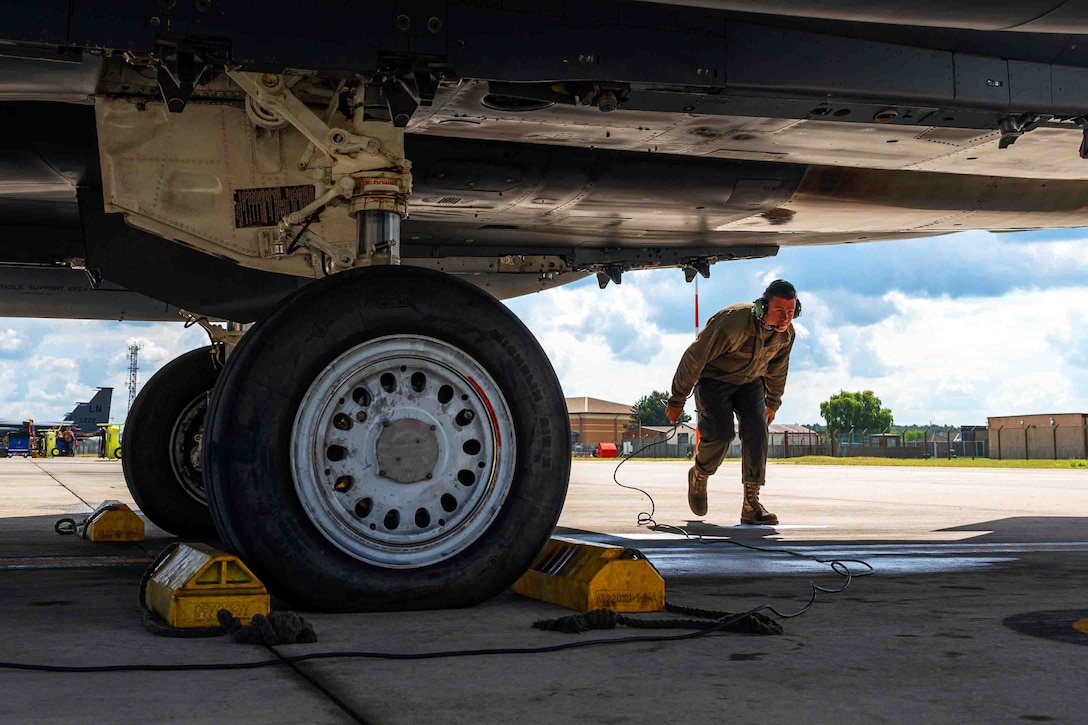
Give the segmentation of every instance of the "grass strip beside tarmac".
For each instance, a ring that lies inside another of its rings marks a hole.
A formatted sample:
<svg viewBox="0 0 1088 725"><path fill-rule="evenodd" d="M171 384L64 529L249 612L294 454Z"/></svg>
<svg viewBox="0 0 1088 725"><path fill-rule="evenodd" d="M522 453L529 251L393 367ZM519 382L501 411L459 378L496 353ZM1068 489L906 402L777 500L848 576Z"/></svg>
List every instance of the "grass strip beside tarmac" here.
<svg viewBox="0 0 1088 725"><path fill-rule="evenodd" d="M1050 469L1088 468L1088 461L1081 459L1037 460L952 458L904 459L877 457L860 457L803 456L789 459L773 459L768 462L787 464L859 466L947 467L964 468L1017 468Z"/></svg>

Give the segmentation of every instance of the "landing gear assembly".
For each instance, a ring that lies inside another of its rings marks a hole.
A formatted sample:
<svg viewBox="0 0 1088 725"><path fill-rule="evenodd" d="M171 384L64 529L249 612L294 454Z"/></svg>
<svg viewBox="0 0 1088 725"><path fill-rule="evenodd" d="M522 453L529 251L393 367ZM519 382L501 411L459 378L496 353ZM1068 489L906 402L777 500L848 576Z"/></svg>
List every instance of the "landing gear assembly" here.
<svg viewBox="0 0 1088 725"><path fill-rule="evenodd" d="M227 70L226 77L246 94L244 106L188 107L181 118L161 126L125 99L105 99L98 108L100 137L112 164L104 184L107 203L137 225L169 234L191 245L250 265L315 277L246 332L221 341L222 329L202 322L226 365L216 371L207 349L186 354L147 384L130 417L124 469L134 496L152 521L179 535L216 533L276 594L307 608L346 611L456 607L483 601L511 585L531 564L554 529L565 496L570 468L569 426L562 390L546 356L527 328L499 301L473 285L437 271L400 265L400 226L412 190L411 164L404 156L404 114L392 112L405 85L390 75L339 83L322 119L295 95L289 77ZM146 124L148 137L194 149L218 136L228 154L251 148L251 160L232 159L230 184L201 178L193 189L240 188L230 200L212 196L202 208L174 204L152 212L139 198L148 180L164 173L110 150L124 147L130 124Z"/></svg>

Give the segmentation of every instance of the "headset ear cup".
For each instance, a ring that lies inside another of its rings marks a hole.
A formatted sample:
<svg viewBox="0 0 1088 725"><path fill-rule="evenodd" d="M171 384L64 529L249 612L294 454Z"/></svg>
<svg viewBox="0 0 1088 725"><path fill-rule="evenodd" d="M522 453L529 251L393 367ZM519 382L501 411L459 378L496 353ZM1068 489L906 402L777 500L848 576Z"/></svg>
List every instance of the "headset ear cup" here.
<svg viewBox="0 0 1088 725"><path fill-rule="evenodd" d="M796 303L795 310L794 319L801 317L802 313L802 305L800 299L796 297Z"/></svg>
<svg viewBox="0 0 1088 725"><path fill-rule="evenodd" d="M753 313L756 318L761 320L765 318L766 314L766 301L762 297L754 301Z"/></svg>

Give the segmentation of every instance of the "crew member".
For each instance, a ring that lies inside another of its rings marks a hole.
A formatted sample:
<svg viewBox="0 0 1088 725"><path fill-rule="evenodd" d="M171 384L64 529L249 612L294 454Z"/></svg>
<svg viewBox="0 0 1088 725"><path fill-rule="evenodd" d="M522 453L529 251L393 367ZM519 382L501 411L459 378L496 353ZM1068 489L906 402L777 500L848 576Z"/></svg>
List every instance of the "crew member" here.
<svg viewBox="0 0 1088 725"><path fill-rule="evenodd" d="M674 377L666 413L672 423L677 423L694 385L700 438L693 467L688 472L688 503L694 515L703 516L708 511L707 480L717 470L734 438L734 412L740 423L742 481L744 492L740 519L743 524L777 525L779 519L759 502L759 491L765 480L769 425L781 404L788 370L789 357L795 337L792 321L802 311L794 286L785 280L774 280L756 302L732 305L715 314L684 353Z"/></svg>

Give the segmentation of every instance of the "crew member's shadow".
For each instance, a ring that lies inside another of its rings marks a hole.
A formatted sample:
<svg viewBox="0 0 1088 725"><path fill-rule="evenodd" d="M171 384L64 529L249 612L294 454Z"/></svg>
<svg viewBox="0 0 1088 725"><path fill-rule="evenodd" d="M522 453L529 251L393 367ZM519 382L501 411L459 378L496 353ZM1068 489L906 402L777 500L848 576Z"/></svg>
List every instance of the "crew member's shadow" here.
<svg viewBox="0 0 1088 725"><path fill-rule="evenodd" d="M681 527L692 536L724 537L738 539L759 539L777 535L777 531L773 526L765 525L751 525L739 524L731 526L723 526L699 520L689 520ZM665 533L680 533L677 528L664 525L650 526L653 531Z"/></svg>

